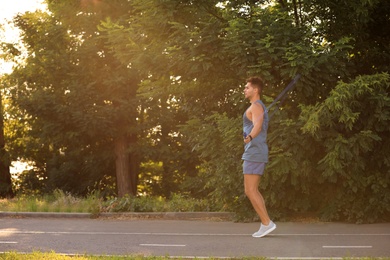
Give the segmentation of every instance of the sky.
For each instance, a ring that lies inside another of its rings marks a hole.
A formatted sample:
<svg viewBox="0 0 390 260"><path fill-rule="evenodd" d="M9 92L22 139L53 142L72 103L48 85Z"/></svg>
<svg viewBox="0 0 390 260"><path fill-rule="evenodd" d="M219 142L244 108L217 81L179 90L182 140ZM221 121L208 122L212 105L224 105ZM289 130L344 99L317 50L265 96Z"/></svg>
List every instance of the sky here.
<svg viewBox="0 0 390 260"><path fill-rule="evenodd" d="M34 11L38 9L44 9L44 5L42 4L43 0L0 0L0 24L6 24L6 22L10 20L18 13L23 13L27 11ZM1 37L5 37L0 39L1 41L5 39L7 41L16 41L18 37L18 31L11 27L7 25L5 27L5 32L0 32ZM10 169L12 173L20 172L28 168L26 164L15 162L13 162L13 167ZM11 72L12 65L4 62L0 60L0 74L7 73Z"/></svg>
<svg viewBox="0 0 390 260"><path fill-rule="evenodd" d="M44 9L45 5L43 4L43 0L0 0L0 23L4 25L4 32L0 32L0 41L4 40L8 42L12 42L17 41L19 35L17 30L9 25L7 25L7 21L10 21L15 15L19 13L23 13L27 11L34 11L38 9ZM0 60L0 75L2 74L11 72L12 64L7 63Z"/></svg>
<svg viewBox="0 0 390 260"><path fill-rule="evenodd" d="M39 9L43 7L42 2L44 1L40 0L11 0L13 1L5 0L0 0L0 19L2 20L6 18L10 19L11 18L16 14L19 12L23 13L27 11L33 11L37 9Z"/></svg>

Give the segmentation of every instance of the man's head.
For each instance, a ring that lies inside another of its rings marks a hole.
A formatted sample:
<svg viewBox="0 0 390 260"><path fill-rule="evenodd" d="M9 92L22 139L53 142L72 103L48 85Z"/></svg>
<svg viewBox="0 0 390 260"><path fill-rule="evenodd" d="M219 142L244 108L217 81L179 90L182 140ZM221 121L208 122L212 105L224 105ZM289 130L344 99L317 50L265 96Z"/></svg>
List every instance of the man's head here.
<svg viewBox="0 0 390 260"><path fill-rule="evenodd" d="M256 98L257 94L259 99L260 98L264 85L263 80L259 77L251 77L246 80L247 83L245 87L245 97L251 99Z"/></svg>
<svg viewBox="0 0 390 260"><path fill-rule="evenodd" d="M259 77L251 77L246 80L247 83L251 83L252 87L254 88L258 88L259 93L260 95L262 91L264 86L263 80Z"/></svg>

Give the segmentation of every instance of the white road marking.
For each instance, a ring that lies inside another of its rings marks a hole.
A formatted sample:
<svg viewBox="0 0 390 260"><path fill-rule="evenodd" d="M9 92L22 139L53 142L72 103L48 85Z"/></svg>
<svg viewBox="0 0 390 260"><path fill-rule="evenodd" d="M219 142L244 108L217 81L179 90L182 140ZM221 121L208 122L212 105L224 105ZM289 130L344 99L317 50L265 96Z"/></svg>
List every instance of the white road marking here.
<svg viewBox="0 0 390 260"><path fill-rule="evenodd" d="M0 244L16 244L19 242L11 241L0 241Z"/></svg>
<svg viewBox="0 0 390 260"><path fill-rule="evenodd" d="M332 249L336 248L340 248L344 249L346 248L351 249L351 248L355 249L364 248L372 248L372 246L323 246L323 248L332 248Z"/></svg>
<svg viewBox="0 0 390 260"><path fill-rule="evenodd" d="M164 233L142 232L88 232L66 231L28 231L4 230L0 230L0 234L48 234L81 235L139 235L162 236L250 236L251 234L243 234L235 233L237 234L221 233ZM285 234L275 234L273 233L268 236L390 236L390 233L379 233L375 234L361 233L356 234L356 233L347 234L339 233L341 234L323 233L307 233Z"/></svg>
<svg viewBox="0 0 390 260"><path fill-rule="evenodd" d="M171 244L140 244L140 246L144 246L159 247L184 247L187 245Z"/></svg>

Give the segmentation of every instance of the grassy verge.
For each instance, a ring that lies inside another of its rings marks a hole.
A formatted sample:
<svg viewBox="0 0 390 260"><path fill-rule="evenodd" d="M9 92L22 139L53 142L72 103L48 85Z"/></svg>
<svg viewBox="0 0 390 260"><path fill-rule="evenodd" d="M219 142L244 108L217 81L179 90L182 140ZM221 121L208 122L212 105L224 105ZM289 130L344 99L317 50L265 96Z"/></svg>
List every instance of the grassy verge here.
<svg viewBox="0 0 390 260"><path fill-rule="evenodd" d="M0 200L0 211L17 212L57 212L92 213L100 210L100 202L98 197L92 195L86 198L78 198L60 191L55 191L53 194L41 196L21 196L11 199L4 199Z"/></svg>
<svg viewBox="0 0 390 260"><path fill-rule="evenodd" d="M122 260L126 259L137 260L158 260L173 259L168 257L153 257L135 256L137 255L131 256L100 256L78 255L68 255L58 254L54 252L35 252L24 254L19 253L15 252L0 253L0 259L3 260L40 260L44 259L49 260Z"/></svg>
<svg viewBox="0 0 390 260"><path fill-rule="evenodd" d="M51 260L122 260L126 259L139 260L158 260L173 259L168 257L155 257L133 256L99 256L77 255L67 255L57 254L54 252L45 253L41 252L36 252L25 254L14 252L8 252L0 254L0 260L40 260L44 259Z"/></svg>
<svg viewBox="0 0 390 260"><path fill-rule="evenodd" d="M52 260L122 260L126 259L137 260L167 260L184 259L182 258L172 258L168 256L158 257L160 256L149 256L151 257L133 255L135 256L105 256L71 255L67 255L57 254L54 252L45 252L47 253L39 252L34 252L26 254L23 254L15 252L8 252L4 253L0 253L0 260L39 260L43 259ZM382 258L364 257L359 258L342 258L345 260L390 260L390 257ZM229 258L232 260L236 260L240 259L245 260L266 260L272 258L258 257L245 257L243 258ZM219 258L201 258L208 260L216 260Z"/></svg>
<svg viewBox="0 0 390 260"><path fill-rule="evenodd" d="M96 214L104 212L172 212L219 211L221 207L213 206L206 200L202 200L184 197L180 195L175 195L169 201L160 197L134 197L128 196L121 198L114 197L103 199L99 197L99 194L92 194L84 198L78 198L66 193L56 190L53 194L41 196L21 196L11 199L0 199L0 211L11 212L56 212L79 213L91 213Z"/></svg>

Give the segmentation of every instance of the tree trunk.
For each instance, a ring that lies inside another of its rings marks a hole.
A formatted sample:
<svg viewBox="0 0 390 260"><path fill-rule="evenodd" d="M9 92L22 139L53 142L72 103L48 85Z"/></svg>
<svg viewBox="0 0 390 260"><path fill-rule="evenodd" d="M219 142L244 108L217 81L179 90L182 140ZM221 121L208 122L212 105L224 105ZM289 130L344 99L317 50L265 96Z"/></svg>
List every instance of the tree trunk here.
<svg viewBox="0 0 390 260"><path fill-rule="evenodd" d="M10 170L10 161L7 153L5 149L4 125L3 109L2 102L2 96L0 91L0 197L3 198L9 198L14 196L13 189L12 191L12 186Z"/></svg>
<svg viewBox="0 0 390 260"><path fill-rule="evenodd" d="M131 143L131 139L124 135L116 139L115 143L116 165L116 173L117 183L118 197L122 197L126 195L137 195L138 171L139 171L138 158L137 154L129 151L129 144Z"/></svg>
<svg viewBox="0 0 390 260"><path fill-rule="evenodd" d="M293 0L294 15L295 21L297 27L300 27L300 21L298 13L298 9L297 0Z"/></svg>
<svg viewBox="0 0 390 260"><path fill-rule="evenodd" d="M117 181L118 197L122 197L127 194L133 194L131 190L130 167L130 158L129 154L127 150L128 146L127 137L123 136L116 139L115 142L116 165L116 175Z"/></svg>
<svg viewBox="0 0 390 260"><path fill-rule="evenodd" d="M130 154L130 179L131 191L133 195L137 195L138 176L139 172L139 157L137 153L135 152L131 153Z"/></svg>
<svg viewBox="0 0 390 260"><path fill-rule="evenodd" d="M118 197L122 197L126 195L137 195L137 191L139 168L139 159L138 150L135 148L137 144L137 134L129 134L124 122L131 119L130 126L137 126L137 111L135 110L133 115L127 115L127 118L119 119L116 123L118 126L118 133L121 133L115 141L116 167L117 189L118 193ZM136 98L137 88L139 81L136 77L131 77L131 80L125 86L133 86L125 90L123 95L127 96L127 100L132 100ZM120 106L120 104L116 104L114 105Z"/></svg>

